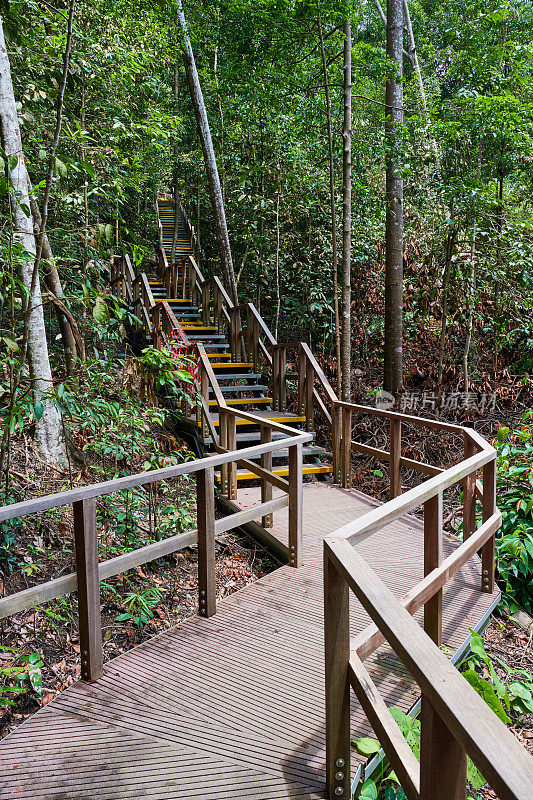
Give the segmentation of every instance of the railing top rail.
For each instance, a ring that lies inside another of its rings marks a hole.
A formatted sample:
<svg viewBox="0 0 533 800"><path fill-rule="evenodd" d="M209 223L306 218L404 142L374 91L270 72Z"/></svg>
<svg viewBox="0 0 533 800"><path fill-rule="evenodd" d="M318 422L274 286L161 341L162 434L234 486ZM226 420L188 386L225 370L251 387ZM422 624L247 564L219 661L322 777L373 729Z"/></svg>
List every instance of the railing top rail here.
<svg viewBox="0 0 533 800"><path fill-rule="evenodd" d="M248 303L247 306L257 322L270 345L274 346L278 343L275 338L271 332L261 316L253 303Z"/></svg>
<svg viewBox="0 0 533 800"><path fill-rule="evenodd" d="M338 397L332 387L309 347L306 343L302 342L301 341L300 346L313 368L316 377L319 381L324 389L331 403L339 403Z"/></svg>
<svg viewBox="0 0 533 800"><path fill-rule="evenodd" d="M221 293L228 308L233 308L233 303L220 280L216 275L211 279Z"/></svg>
<svg viewBox="0 0 533 800"><path fill-rule="evenodd" d="M179 337L183 344L187 347L192 347L193 343L187 336L167 301L163 299L156 299L155 304L160 306L163 310L170 322L174 331Z"/></svg>
<svg viewBox="0 0 533 800"><path fill-rule="evenodd" d="M446 489L459 482L494 459L495 450L488 446L485 450L472 456L428 479L418 486L413 488L367 513L354 521L343 526L334 532L332 536L353 543L362 535L367 535L390 523L419 506Z"/></svg>
<svg viewBox="0 0 533 800"><path fill-rule="evenodd" d="M460 674L371 568L346 540L332 536L325 540L326 556L331 559L350 587L365 610L418 683L423 694L502 800L524 800L529 797L533 780L533 759L485 702Z"/></svg>
<svg viewBox="0 0 533 800"><path fill-rule="evenodd" d="M140 273L140 280L148 299L150 310L154 308L155 304L154 296L150 287L148 279L145 272Z"/></svg>
<svg viewBox="0 0 533 800"><path fill-rule="evenodd" d="M405 414L401 412L392 411L372 406L361 405L340 400L335 400L336 404L340 407L350 408L359 413L372 415L390 419L394 419L421 427L435 428L460 435L466 434L472 437L481 448L491 447L483 437L471 428L460 425L426 417L419 417Z"/></svg>
<svg viewBox="0 0 533 800"><path fill-rule="evenodd" d="M194 257L189 254L188 259L196 274L201 285L206 281Z"/></svg>
<svg viewBox="0 0 533 800"><path fill-rule="evenodd" d="M208 377L208 381L212 388L219 408L228 408L224 397L219 385L210 361L207 356L205 349L202 344L198 343L197 348L202 366L203 366Z"/></svg>
<svg viewBox="0 0 533 800"><path fill-rule="evenodd" d="M154 470L135 474L95 484L88 485L0 507L0 522L19 517L72 504L81 500L108 495L134 487L171 479L181 475L194 473L211 467L216 468L223 464L242 459L249 459L293 445L306 443L312 438L310 434L272 423L273 428L282 430L291 436L290 440L280 439L229 452L219 453L204 458ZM238 416L242 413L231 408L232 413ZM264 424L270 424L269 420L260 420Z"/></svg>
<svg viewBox="0 0 533 800"><path fill-rule="evenodd" d="M134 271L130 258L128 254L124 254L124 262L130 279L133 283L136 279L135 271Z"/></svg>

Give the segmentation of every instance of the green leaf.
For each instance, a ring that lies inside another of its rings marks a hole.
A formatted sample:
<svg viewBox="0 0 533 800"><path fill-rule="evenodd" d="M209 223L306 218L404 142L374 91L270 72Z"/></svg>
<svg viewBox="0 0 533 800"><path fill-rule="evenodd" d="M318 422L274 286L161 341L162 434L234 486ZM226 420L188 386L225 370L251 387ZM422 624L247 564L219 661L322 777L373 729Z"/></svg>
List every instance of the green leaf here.
<svg viewBox="0 0 533 800"><path fill-rule="evenodd" d="M65 164L58 158L56 156L55 161L55 167L56 169L59 173L61 177L66 177L67 173L67 168Z"/></svg>
<svg viewBox="0 0 533 800"><path fill-rule="evenodd" d="M476 791L482 787L486 782L484 778L479 771L470 758L468 756L467 761L467 779Z"/></svg>
<svg viewBox="0 0 533 800"><path fill-rule="evenodd" d="M531 712L533 712L533 696L531 690L524 685L523 683L515 681L509 685L509 692L516 697L520 699L525 707Z"/></svg>
<svg viewBox="0 0 533 800"><path fill-rule="evenodd" d="M33 415L35 420L35 421L39 421L42 417L44 412L44 407L43 403L39 400L36 400L34 407Z"/></svg>
<svg viewBox="0 0 533 800"><path fill-rule="evenodd" d="M480 695L503 723L509 724L511 721L500 702L492 685L486 680L480 677L476 671L471 668L462 673L464 677L476 691Z"/></svg>
<svg viewBox="0 0 533 800"><path fill-rule="evenodd" d="M351 743L354 748L356 748L359 753L366 756L369 756L379 752L381 748L379 742L375 739L366 737L362 737L352 741Z"/></svg>
<svg viewBox="0 0 533 800"><path fill-rule="evenodd" d="M93 310L93 317L97 323L101 324L105 324L109 319L109 311L106 303L103 297L97 297L95 306Z"/></svg>
<svg viewBox="0 0 533 800"><path fill-rule="evenodd" d="M376 785L372 780L367 780L362 785L359 793L359 797L363 800L377 800L378 796Z"/></svg>
<svg viewBox="0 0 533 800"><path fill-rule="evenodd" d="M3 340L7 346L12 352L16 352L20 350L20 348L18 344L13 340L7 337L2 337Z"/></svg>

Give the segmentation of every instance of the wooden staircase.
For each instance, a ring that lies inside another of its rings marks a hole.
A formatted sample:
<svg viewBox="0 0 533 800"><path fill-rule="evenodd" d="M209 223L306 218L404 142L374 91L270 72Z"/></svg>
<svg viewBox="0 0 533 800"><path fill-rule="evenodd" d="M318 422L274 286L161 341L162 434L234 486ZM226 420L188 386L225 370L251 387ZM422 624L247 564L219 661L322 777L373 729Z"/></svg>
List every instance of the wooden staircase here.
<svg viewBox="0 0 533 800"><path fill-rule="evenodd" d="M180 340L187 343L192 352L201 350L199 385L203 384L207 420L203 420L199 408L191 419L196 421L204 447L208 453L217 445L216 434L220 437L222 424L220 406L239 407L254 417L236 419L236 448L242 448L261 441L263 419L294 428L307 428L309 421L305 414L286 411L286 371L279 369L279 361L276 357L277 342L254 308L242 323L242 313L247 306L234 307L217 277L206 281L197 266L198 251L194 232L181 205L179 210L178 233L173 263L170 263L175 223L175 206L172 200L158 200L157 207L160 231L159 280L148 282L155 305L166 304L180 329ZM324 478L332 473L332 467L322 462L327 451L313 443L303 448L303 475ZM280 450L274 453L273 473L281 477L288 475L288 451ZM258 481L257 477L247 468L236 470L236 481ZM277 384L275 391L270 391L274 380ZM260 348L264 359L258 358ZM207 369L202 368L205 359Z"/></svg>

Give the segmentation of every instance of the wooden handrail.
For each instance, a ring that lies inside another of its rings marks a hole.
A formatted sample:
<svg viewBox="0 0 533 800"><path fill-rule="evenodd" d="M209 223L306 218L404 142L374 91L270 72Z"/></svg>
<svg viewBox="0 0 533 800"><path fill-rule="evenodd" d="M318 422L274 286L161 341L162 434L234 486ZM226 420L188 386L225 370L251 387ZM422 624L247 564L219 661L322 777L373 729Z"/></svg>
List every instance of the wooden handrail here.
<svg viewBox="0 0 533 800"><path fill-rule="evenodd" d="M327 635L326 669L328 678L337 690L336 699L327 688L328 724L336 730L328 730L328 789L331 800L349 783L349 732L341 707L346 709L346 678L341 682L342 692L338 691L340 675L346 675L359 696L389 760L399 776L409 800L447 800L466 796L466 752L502 800L528 800L533 782L533 759L421 628L402 604L347 541L334 535L325 539L326 589L326 631L331 620L335 637ZM401 745L390 712L377 701L377 689L357 656L346 656L349 646L348 615L344 613L347 606L347 586L351 589L365 610L420 686L422 694L422 721L420 777L413 773L414 762ZM343 765L342 774L336 764L340 759Z"/></svg>
<svg viewBox="0 0 533 800"><path fill-rule="evenodd" d="M166 481L181 475L191 474L201 469L211 467L216 468L226 463L242 458L252 459L265 453L288 447L287 440L280 439L267 443L256 444L236 451L220 453L197 460L131 475L35 498L8 505L0 506L0 522L55 508L63 507L84 499L104 496L138 486L142 486L161 481ZM311 440L311 436L304 432L268 421L268 425L291 436L290 445L303 444ZM260 419L228 406L227 411L233 416L251 418L255 421ZM262 417L261 423L266 424Z"/></svg>

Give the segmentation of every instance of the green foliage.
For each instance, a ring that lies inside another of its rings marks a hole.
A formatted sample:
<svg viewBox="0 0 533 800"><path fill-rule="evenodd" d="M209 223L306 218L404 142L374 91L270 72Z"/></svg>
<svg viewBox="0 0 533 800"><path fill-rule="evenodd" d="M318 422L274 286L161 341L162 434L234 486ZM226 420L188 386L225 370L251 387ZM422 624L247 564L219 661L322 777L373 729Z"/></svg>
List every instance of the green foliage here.
<svg viewBox="0 0 533 800"><path fill-rule="evenodd" d="M461 663L460 668L467 666L463 671L463 675L503 722L508 723L512 721L507 712L512 712L516 715L520 715L533 712L533 676L527 670L511 667L496 656L492 657L486 652L482 637L471 629L471 655ZM495 663L506 672L507 680L501 680L496 672ZM479 673L482 669L484 673L483 678Z"/></svg>
<svg viewBox="0 0 533 800"><path fill-rule="evenodd" d="M142 589L138 589L127 593L123 599L122 604L126 610L121 614L116 617L116 621L132 622L136 627L141 628L154 616L154 608L161 602L161 593L154 587L149 586Z"/></svg>
<svg viewBox="0 0 533 800"><path fill-rule="evenodd" d="M142 350L142 355L138 360L148 376L152 387L155 392L162 392L180 399L184 397L188 398L191 396L184 391L184 387L191 385L194 380L191 371L193 367L193 359L184 355L178 356L167 348L157 349L149 347Z"/></svg>
<svg viewBox="0 0 533 800"><path fill-rule="evenodd" d="M418 761L420 761L420 748L421 730L420 719L407 715L397 707L390 707L390 712ZM366 739L353 740L351 745L364 755L369 755L368 751L379 752L380 746L378 740ZM479 788L486 782L469 757L467 763L467 771L468 779L475 789ZM384 798L403 800L406 796L401 788L397 789L393 786L384 788ZM355 795L359 797L377 798L378 795L370 792L377 791L375 784L371 781L367 781L360 789L361 793L366 785L367 794ZM396 775L392 770L382 781L389 781L395 784L400 784Z"/></svg>
<svg viewBox="0 0 533 800"><path fill-rule="evenodd" d="M8 666L2 666L0 661L0 706L14 705L14 697L26 692L30 688L39 694L41 693L43 684L42 671L44 664L39 654L34 652L29 654L19 653L12 647L3 647L4 652L13 652L13 662Z"/></svg>
<svg viewBox="0 0 533 800"><path fill-rule="evenodd" d="M498 462L498 506L502 513L502 525L496 537L497 568L499 580L503 590L502 597L503 602L512 612L521 607L532 613L533 609L533 412L529 411L524 416L522 427L512 431L507 426L499 429L496 439Z"/></svg>

